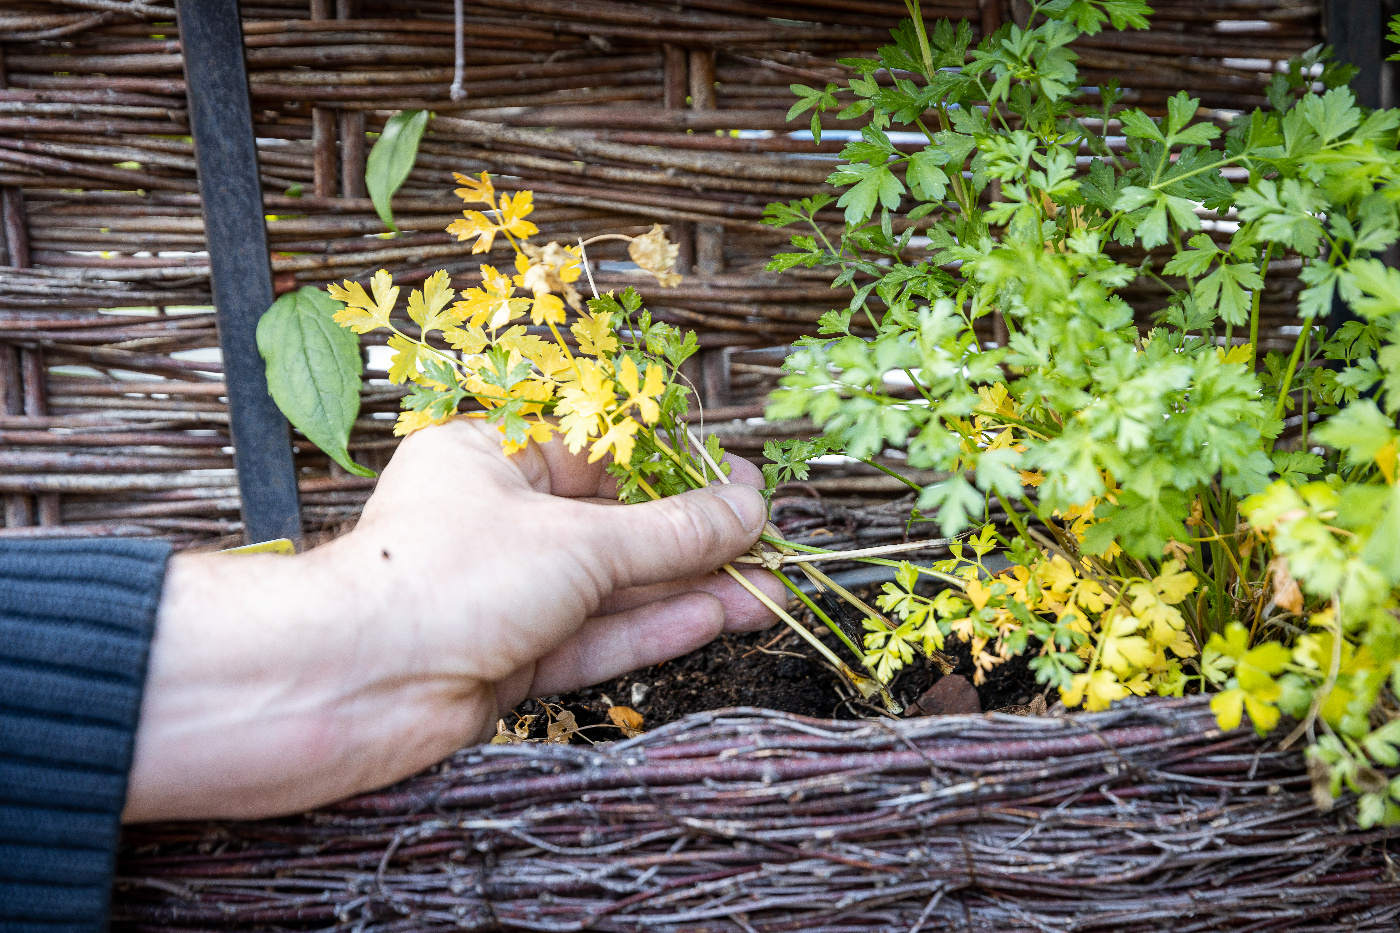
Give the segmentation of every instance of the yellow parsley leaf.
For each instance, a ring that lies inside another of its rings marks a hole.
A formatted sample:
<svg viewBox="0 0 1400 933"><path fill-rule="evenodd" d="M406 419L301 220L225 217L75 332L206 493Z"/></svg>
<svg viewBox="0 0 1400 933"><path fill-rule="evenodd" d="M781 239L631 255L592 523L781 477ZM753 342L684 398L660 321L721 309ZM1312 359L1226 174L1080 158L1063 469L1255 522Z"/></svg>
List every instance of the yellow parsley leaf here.
<svg viewBox="0 0 1400 933"><path fill-rule="evenodd" d="M615 406L614 386L601 367L588 359L578 359L577 364L578 378L560 389L556 414L561 416L560 428L565 431L565 440L571 452L577 453L588 440L599 435L603 421L603 414Z"/></svg>
<svg viewBox="0 0 1400 933"><path fill-rule="evenodd" d="M528 307L529 299L512 299L515 289L510 277L500 274L493 266L482 264L481 271L483 282L482 287L467 289L463 294L463 299L454 310L468 320L471 326L485 326L494 330L523 315Z"/></svg>
<svg viewBox="0 0 1400 933"><path fill-rule="evenodd" d="M1228 351L1222 347L1216 347L1217 358L1223 363L1235 363L1248 365L1252 363L1254 354L1253 345L1245 344L1232 347Z"/></svg>
<svg viewBox="0 0 1400 933"><path fill-rule="evenodd" d="M418 375L417 361L421 347L417 342L396 334L389 338L388 345L394 352L391 361L388 376L391 383L397 384L412 380Z"/></svg>
<svg viewBox="0 0 1400 933"><path fill-rule="evenodd" d="M1397 459L1397 440L1392 438L1389 442L1378 450L1374 456L1375 461L1380 469L1387 483L1394 484L1396 475Z"/></svg>
<svg viewBox="0 0 1400 933"><path fill-rule="evenodd" d="M538 229L534 224L523 219L533 212L532 191L520 191L515 196L501 195L499 213L502 219L501 227L517 238L525 239L537 233Z"/></svg>
<svg viewBox="0 0 1400 933"><path fill-rule="evenodd" d="M465 328L453 326L449 326L443 329L444 339L455 349L459 350L468 355L474 355L483 351L488 341L482 329L478 326L470 326Z"/></svg>
<svg viewBox="0 0 1400 933"><path fill-rule="evenodd" d="M1100 656L1103 665L1121 677L1130 675L1135 669L1144 669L1152 664L1154 653L1146 638L1136 634L1140 621L1132 616L1123 615L1111 621L1105 634Z"/></svg>
<svg viewBox="0 0 1400 933"><path fill-rule="evenodd" d="M532 441L538 443L544 443L552 438L554 430L553 426L546 422L541 421L527 422L526 432L527 436L523 442L516 442L507 437L502 437L502 449L505 454L509 455L524 449ZM505 429L501 428L503 435Z"/></svg>
<svg viewBox="0 0 1400 933"><path fill-rule="evenodd" d="M1273 729L1279 720L1279 711L1275 706L1259 700L1243 689L1233 688L1222 692L1213 697L1210 704L1212 711L1216 716L1218 725L1224 730L1233 730L1240 725L1243 712L1247 709L1251 720L1257 732L1262 735Z"/></svg>
<svg viewBox="0 0 1400 933"><path fill-rule="evenodd" d="M1055 592L1067 594L1075 586L1079 579L1072 566L1061 555L1055 555L1050 561L1039 564L1036 568L1036 573L1043 586Z"/></svg>
<svg viewBox="0 0 1400 933"><path fill-rule="evenodd" d="M1088 711L1101 711L1109 708L1112 703L1127 696L1129 692L1110 671L1099 670L1091 674L1077 674L1072 677L1070 689L1062 691L1062 700L1066 707L1073 708L1083 703Z"/></svg>
<svg viewBox="0 0 1400 933"><path fill-rule="evenodd" d="M494 188L487 171L482 171L478 179L459 173L454 173L453 178L464 187L455 189L454 193L466 203L485 203L490 204L494 198Z"/></svg>
<svg viewBox="0 0 1400 933"><path fill-rule="evenodd" d="M983 609L991 597L990 588L984 587L979 579L969 579L965 586L965 593L977 611Z"/></svg>
<svg viewBox="0 0 1400 933"><path fill-rule="evenodd" d="M426 280L422 289L412 291L408 301L408 312L411 319L420 326L425 337L429 331L460 323L462 318L456 308L444 314L443 309L455 296L455 292L449 285L450 277L446 269L434 273Z"/></svg>
<svg viewBox="0 0 1400 933"><path fill-rule="evenodd" d="M618 342L613 329L610 312L591 312L586 316L581 315L571 328L571 333L578 339L581 352L599 358L609 356L618 349Z"/></svg>
<svg viewBox="0 0 1400 933"><path fill-rule="evenodd" d="M1175 641L1178 633L1185 629L1185 619L1181 612L1161 598L1155 584L1139 582L1129 586L1129 594L1132 598L1131 608L1133 613L1150 627L1153 640L1161 646Z"/></svg>
<svg viewBox="0 0 1400 933"><path fill-rule="evenodd" d="M393 431L395 436L405 436L435 423L433 417L425 411L404 410L400 412Z"/></svg>
<svg viewBox="0 0 1400 933"><path fill-rule="evenodd" d="M399 288L392 286L392 278L386 270L379 270L373 277L371 287L375 298L370 298L359 283L346 279L341 287L334 284L328 285L328 294L335 300L345 303L346 307L335 313L332 319L338 324L361 334L389 325L390 314L397 300Z"/></svg>
<svg viewBox="0 0 1400 933"><path fill-rule="evenodd" d="M617 423L610 425L608 429L590 448L589 462L595 462L604 456L611 450L613 454L613 462L622 465L629 464L634 447L634 436L640 427L636 421L628 417L623 417Z"/></svg>
<svg viewBox="0 0 1400 933"><path fill-rule="evenodd" d="M1152 580L1154 589L1166 603L1173 605L1180 602L1195 589L1198 581L1193 572L1181 570L1183 564L1175 559L1162 564L1162 572Z"/></svg>
<svg viewBox="0 0 1400 933"><path fill-rule="evenodd" d="M472 250L473 254L488 252L493 244L495 235L499 228L480 211L463 211L463 219L455 220L446 228L446 232L455 235L459 242L473 238L477 238Z"/></svg>
<svg viewBox="0 0 1400 933"><path fill-rule="evenodd" d="M665 391L664 372L660 366L654 363L648 363L645 379L645 385L639 386L639 374L636 365L631 356L623 357L618 371L617 378L618 384L627 394L623 407L636 404L643 421L648 424L654 423L659 417L660 410L655 398Z"/></svg>
<svg viewBox="0 0 1400 933"><path fill-rule="evenodd" d="M552 294L546 293L541 295L537 294L532 300L530 316L532 323L536 325L545 324L559 324L564 322L566 317L563 300Z"/></svg>

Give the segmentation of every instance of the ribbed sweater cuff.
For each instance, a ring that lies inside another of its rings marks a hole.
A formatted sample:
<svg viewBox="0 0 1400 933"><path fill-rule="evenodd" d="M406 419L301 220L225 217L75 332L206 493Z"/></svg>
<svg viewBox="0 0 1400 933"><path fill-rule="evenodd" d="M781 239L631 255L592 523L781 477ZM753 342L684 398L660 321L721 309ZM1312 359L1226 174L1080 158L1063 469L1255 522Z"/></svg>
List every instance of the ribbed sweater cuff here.
<svg viewBox="0 0 1400 933"><path fill-rule="evenodd" d="M170 548L163 542L115 539L0 542L0 933L101 931L105 926L116 850L151 637Z"/></svg>

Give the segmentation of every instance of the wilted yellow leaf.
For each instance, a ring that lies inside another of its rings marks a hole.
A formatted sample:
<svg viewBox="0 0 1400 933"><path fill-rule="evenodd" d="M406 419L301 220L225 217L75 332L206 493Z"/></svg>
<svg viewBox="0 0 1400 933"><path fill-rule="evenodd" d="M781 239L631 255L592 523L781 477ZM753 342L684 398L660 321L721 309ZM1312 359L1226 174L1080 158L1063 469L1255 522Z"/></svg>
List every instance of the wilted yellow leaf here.
<svg viewBox="0 0 1400 933"><path fill-rule="evenodd" d="M622 706L611 706L607 712L608 718L628 739L641 734L644 720L642 715L630 707Z"/></svg>
<svg viewBox="0 0 1400 933"><path fill-rule="evenodd" d="M551 721L547 727L547 741L563 744L567 743L572 736L579 728L573 713L566 709L560 709L556 714L551 707L545 707L551 712Z"/></svg>
<svg viewBox="0 0 1400 933"><path fill-rule="evenodd" d="M1287 560L1281 556L1271 561L1272 581L1274 589L1274 601L1277 606L1291 613L1300 614L1303 609L1303 597L1299 583L1289 572Z"/></svg>
<svg viewBox="0 0 1400 933"><path fill-rule="evenodd" d="M518 744L522 739L509 729L507 727L503 719L498 719L497 730L489 744Z"/></svg>
<svg viewBox="0 0 1400 933"><path fill-rule="evenodd" d="M655 223L649 232L632 240L628 248L629 257L643 270L652 274L662 286L673 287L681 282L681 276L675 273L674 266L679 253L679 247L668 240L663 227Z"/></svg>

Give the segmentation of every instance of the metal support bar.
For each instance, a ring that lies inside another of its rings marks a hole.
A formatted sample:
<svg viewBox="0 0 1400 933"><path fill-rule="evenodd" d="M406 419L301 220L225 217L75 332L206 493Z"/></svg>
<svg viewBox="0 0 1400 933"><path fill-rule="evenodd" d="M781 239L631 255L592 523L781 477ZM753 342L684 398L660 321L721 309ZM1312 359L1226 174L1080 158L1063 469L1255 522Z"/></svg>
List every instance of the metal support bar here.
<svg viewBox="0 0 1400 933"><path fill-rule="evenodd" d="M1391 96L1387 72L1392 69L1387 63L1386 34L1387 8L1393 5L1382 0L1328 0L1326 7L1325 36L1338 61L1356 66L1360 70L1351 85L1360 105L1372 109L1392 105L1386 98Z"/></svg>
<svg viewBox="0 0 1400 933"><path fill-rule="evenodd" d="M256 346L255 327L274 297L241 28L237 0L176 0L177 20L183 52L191 128L197 162L219 335L228 392L230 421L246 540L253 542L286 537L301 545L301 527L297 487L288 424L268 393L263 363Z"/></svg>
<svg viewBox="0 0 1400 933"><path fill-rule="evenodd" d="M1337 61L1356 66L1359 70L1351 85L1359 104L1370 109L1394 105L1395 89L1393 85L1394 65L1385 60L1392 50L1387 50L1386 25L1398 4L1393 0L1328 0L1325 11L1325 37L1333 49ZM1329 331L1334 332L1349 321L1359 320L1339 295L1335 295L1329 322ZM1390 266L1397 265L1397 250L1393 246L1380 257Z"/></svg>

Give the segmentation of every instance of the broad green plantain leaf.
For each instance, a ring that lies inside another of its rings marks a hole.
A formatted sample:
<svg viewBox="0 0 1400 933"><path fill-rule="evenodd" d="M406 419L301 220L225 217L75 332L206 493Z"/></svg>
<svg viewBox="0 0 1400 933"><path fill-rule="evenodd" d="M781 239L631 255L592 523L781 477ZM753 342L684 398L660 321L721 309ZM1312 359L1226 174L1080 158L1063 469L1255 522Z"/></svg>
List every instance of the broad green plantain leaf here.
<svg viewBox="0 0 1400 933"><path fill-rule="evenodd" d="M391 209L391 198L410 174L417 157L420 140L431 115L429 111L415 110L398 112L387 121L367 160L366 169L366 185L377 213L386 226L397 232Z"/></svg>
<svg viewBox="0 0 1400 933"><path fill-rule="evenodd" d="M376 476L375 472L353 462L347 449L350 431L358 413L362 366L358 340L352 332L337 325L331 318L341 305L319 289L307 286L293 293L284 294L263 314L256 331L257 346L265 362L269 393L290 422L318 447L348 471L360 476Z"/></svg>

